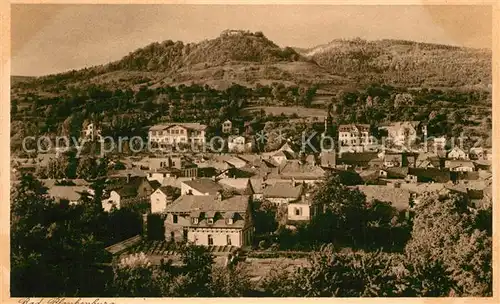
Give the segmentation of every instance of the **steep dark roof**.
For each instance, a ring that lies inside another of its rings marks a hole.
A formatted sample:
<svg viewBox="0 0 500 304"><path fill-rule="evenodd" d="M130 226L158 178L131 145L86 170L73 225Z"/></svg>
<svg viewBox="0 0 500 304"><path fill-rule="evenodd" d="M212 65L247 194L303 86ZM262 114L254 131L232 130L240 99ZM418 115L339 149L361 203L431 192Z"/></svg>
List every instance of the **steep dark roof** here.
<svg viewBox="0 0 500 304"><path fill-rule="evenodd" d="M337 164L355 165L362 166L367 166L371 160L379 158L378 157L378 153L376 152L369 152L355 153L345 152L347 153L342 153L338 159L337 157Z"/></svg>
<svg viewBox="0 0 500 304"><path fill-rule="evenodd" d="M290 183L286 182L278 182L273 185L268 186L264 188L263 193L264 197L273 198L289 198L298 199L302 193L303 189L303 185L299 184L298 186L294 186Z"/></svg>
<svg viewBox="0 0 500 304"><path fill-rule="evenodd" d="M219 184L211 179L203 178L201 179L196 179L188 181L184 181L184 185L185 184L194 189L202 193L215 194L219 191L223 189L223 187Z"/></svg>
<svg viewBox="0 0 500 304"><path fill-rule="evenodd" d="M442 170L437 168L409 168L409 174L417 176L417 180L420 182L431 182L446 183L450 181L451 180L451 176L450 171L446 170Z"/></svg>

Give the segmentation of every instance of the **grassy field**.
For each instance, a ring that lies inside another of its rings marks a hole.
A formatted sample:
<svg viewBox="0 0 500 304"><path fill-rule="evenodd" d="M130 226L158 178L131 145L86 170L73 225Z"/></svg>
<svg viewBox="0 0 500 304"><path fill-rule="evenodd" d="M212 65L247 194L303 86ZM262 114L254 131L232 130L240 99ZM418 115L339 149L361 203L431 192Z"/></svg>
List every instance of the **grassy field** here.
<svg viewBox="0 0 500 304"><path fill-rule="evenodd" d="M248 266L250 270L250 274L253 281L259 281L270 272L273 268L286 269L290 269L302 266L303 267L310 266L306 258L299 258L295 259L285 258L246 258L243 264Z"/></svg>

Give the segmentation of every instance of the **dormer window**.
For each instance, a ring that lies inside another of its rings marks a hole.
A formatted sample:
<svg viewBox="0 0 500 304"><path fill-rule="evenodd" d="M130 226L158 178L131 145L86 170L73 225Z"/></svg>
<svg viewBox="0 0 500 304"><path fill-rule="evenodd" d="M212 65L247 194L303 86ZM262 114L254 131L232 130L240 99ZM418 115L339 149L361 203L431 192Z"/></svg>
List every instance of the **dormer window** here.
<svg viewBox="0 0 500 304"><path fill-rule="evenodd" d="M214 223L214 219L212 218L208 218L207 221L208 224L213 224Z"/></svg>
<svg viewBox="0 0 500 304"><path fill-rule="evenodd" d="M192 219L192 223L194 224L198 224L199 220L197 217L193 217Z"/></svg>
<svg viewBox="0 0 500 304"><path fill-rule="evenodd" d="M233 224L233 219L232 218L228 218L227 220L227 224Z"/></svg>

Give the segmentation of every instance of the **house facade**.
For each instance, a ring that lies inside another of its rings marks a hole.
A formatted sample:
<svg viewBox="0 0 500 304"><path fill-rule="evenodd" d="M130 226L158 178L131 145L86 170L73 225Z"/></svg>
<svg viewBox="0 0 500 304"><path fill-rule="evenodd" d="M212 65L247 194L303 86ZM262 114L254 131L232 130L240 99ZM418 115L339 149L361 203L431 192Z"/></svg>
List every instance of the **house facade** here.
<svg viewBox="0 0 500 304"><path fill-rule="evenodd" d="M449 159L460 160L464 160L469 159L469 157L468 153L467 153L458 147L453 147L447 156Z"/></svg>
<svg viewBox="0 0 500 304"><path fill-rule="evenodd" d="M230 136L229 135L227 144L228 146L228 151L234 153L252 152L252 141L248 141L244 136Z"/></svg>
<svg viewBox="0 0 500 304"><path fill-rule="evenodd" d="M222 133L227 134L231 133L232 131L232 122L229 120L227 120L223 122L221 127Z"/></svg>
<svg viewBox="0 0 500 304"><path fill-rule="evenodd" d="M420 135L427 136L427 129L426 125L421 123L417 121L405 121L401 122L394 122L388 125L379 127L379 130L383 130L387 131L387 135L391 142L398 146L402 146L414 143Z"/></svg>
<svg viewBox="0 0 500 304"><path fill-rule="evenodd" d="M475 170L475 167L473 162L472 161L464 160L446 160L445 163L445 168L449 169L450 171L457 172L471 172Z"/></svg>
<svg viewBox="0 0 500 304"><path fill-rule="evenodd" d="M182 143L187 144L205 144L205 133L207 126L202 124L196 123L172 123L170 124L164 124L152 126L149 130L148 137L150 143L155 143L160 146L165 145L170 145Z"/></svg>
<svg viewBox="0 0 500 304"><path fill-rule="evenodd" d="M240 196L224 197L219 191L216 195L200 196L189 195L180 197L167 207L165 211L166 216L164 225L165 227L165 237L166 241L189 242L197 245L210 246L230 246L243 247L251 244L253 239L254 229L251 213L251 208L249 196Z"/></svg>
<svg viewBox="0 0 500 304"><path fill-rule="evenodd" d="M339 125L338 130L338 139L341 146L354 146L369 145L374 143L373 138L369 135L370 126L366 124L349 124L345 125Z"/></svg>
<svg viewBox="0 0 500 304"><path fill-rule="evenodd" d="M151 194L150 200L151 204L151 213L164 213L167 206L173 201L172 198L169 193L167 187L161 187L157 189Z"/></svg>
<svg viewBox="0 0 500 304"><path fill-rule="evenodd" d="M107 212L111 211L113 207L119 209L136 203L150 201L150 196L154 191L153 187L145 177L132 177L128 176L125 180L121 180L108 186L104 193L102 203L103 210Z"/></svg>
<svg viewBox="0 0 500 304"><path fill-rule="evenodd" d="M312 203L312 199L309 193L305 193L307 194L302 195L300 200L295 201L288 203L287 208L287 222L298 222L309 221L316 215L321 214L322 210L321 206Z"/></svg>

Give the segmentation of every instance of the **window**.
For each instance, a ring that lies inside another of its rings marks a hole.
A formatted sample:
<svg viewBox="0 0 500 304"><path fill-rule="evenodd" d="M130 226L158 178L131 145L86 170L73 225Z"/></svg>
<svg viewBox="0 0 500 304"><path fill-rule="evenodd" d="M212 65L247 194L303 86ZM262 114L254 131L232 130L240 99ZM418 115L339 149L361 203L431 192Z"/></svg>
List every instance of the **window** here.
<svg viewBox="0 0 500 304"><path fill-rule="evenodd" d="M178 215L173 215L173 223L176 223L174 224L178 223Z"/></svg>
<svg viewBox="0 0 500 304"><path fill-rule="evenodd" d="M208 245L211 246L213 245L213 239L212 235L208 235Z"/></svg>
<svg viewBox="0 0 500 304"><path fill-rule="evenodd" d="M295 208L295 215L300 216L301 214L301 208Z"/></svg>
<svg viewBox="0 0 500 304"><path fill-rule="evenodd" d="M232 245L231 240L231 236L229 235L226 236L226 241L227 245Z"/></svg>

